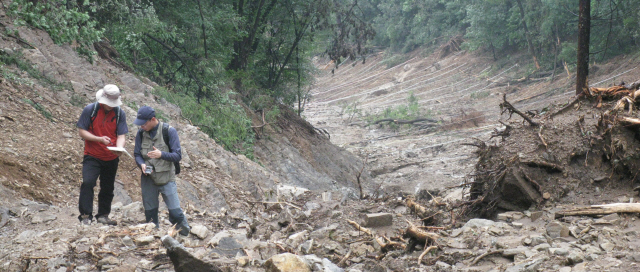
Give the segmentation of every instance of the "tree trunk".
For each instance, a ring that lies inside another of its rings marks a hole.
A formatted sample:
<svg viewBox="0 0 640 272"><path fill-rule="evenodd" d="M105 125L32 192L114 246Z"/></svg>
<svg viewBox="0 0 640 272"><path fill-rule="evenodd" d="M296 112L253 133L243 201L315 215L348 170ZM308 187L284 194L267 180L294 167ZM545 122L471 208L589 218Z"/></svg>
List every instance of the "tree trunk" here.
<svg viewBox="0 0 640 272"><path fill-rule="evenodd" d="M530 34L525 20L525 13L524 8L521 2L521 0L516 1L519 7L521 15L521 19L525 34L525 37L527 41L529 52L532 56L536 67L536 69L540 69L540 66L537 59Z"/></svg>
<svg viewBox="0 0 640 272"><path fill-rule="evenodd" d="M579 95L588 89L588 72L589 52L590 30L590 6L591 0L579 0L579 22L578 26L579 30L578 37L577 66L576 91L576 95Z"/></svg>

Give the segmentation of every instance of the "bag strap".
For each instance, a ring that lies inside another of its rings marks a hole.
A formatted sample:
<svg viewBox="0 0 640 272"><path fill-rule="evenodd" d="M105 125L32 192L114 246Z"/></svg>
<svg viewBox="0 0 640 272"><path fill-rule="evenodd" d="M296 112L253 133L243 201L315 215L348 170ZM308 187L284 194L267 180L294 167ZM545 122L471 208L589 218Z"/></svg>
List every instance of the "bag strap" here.
<svg viewBox="0 0 640 272"><path fill-rule="evenodd" d="M168 133L170 125L166 123L163 123L162 128L162 133L164 141L167 146L169 150L169 152L172 152L171 147L169 144L169 133ZM180 173L181 171L179 162L174 162L175 169L175 173L176 175Z"/></svg>
<svg viewBox="0 0 640 272"><path fill-rule="evenodd" d="M99 110L99 104L100 103L96 102L94 104L93 102L93 107L92 112L90 116L90 122L89 129L91 130L93 127L93 123L97 115L97 111ZM117 133L117 129L118 125L120 122L120 117L121 111L119 106L112 109L115 110L116 117L116 135Z"/></svg>
<svg viewBox="0 0 640 272"><path fill-rule="evenodd" d="M169 133L168 135L169 125L167 123L163 123L162 132L163 138L165 143L169 149L169 152L172 152L171 147L169 144Z"/></svg>

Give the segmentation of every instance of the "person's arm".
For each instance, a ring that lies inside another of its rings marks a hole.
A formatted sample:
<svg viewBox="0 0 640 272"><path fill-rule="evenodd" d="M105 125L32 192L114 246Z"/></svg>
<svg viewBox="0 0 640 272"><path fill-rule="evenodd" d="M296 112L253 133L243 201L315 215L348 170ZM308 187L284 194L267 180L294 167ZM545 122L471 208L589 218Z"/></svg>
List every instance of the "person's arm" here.
<svg viewBox="0 0 640 272"><path fill-rule="evenodd" d="M173 162L177 162L181 160L182 156L181 155L181 148L178 134L176 129L172 127L170 127L168 131L169 141L169 147L171 151L172 152L162 152L161 159Z"/></svg>
<svg viewBox="0 0 640 272"><path fill-rule="evenodd" d="M126 139L125 135L118 135L117 138L116 143L116 147L120 147L124 148L125 143Z"/></svg>
<svg viewBox="0 0 640 272"><path fill-rule="evenodd" d="M100 142L106 145L110 144L112 142L108 136L97 136L92 133L88 131L91 124L91 113L93 109L94 104L90 104L84 108L80 116L76 125L78 128L79 136L83 139L87 141Z"/></svg>
<svg viewBox="0 0 640 272"><path fill-rule="evenodd" d="M100 142L108 146L111 142L110 137L106 136L97 136L84 129L80 128L79 129L79 136L85 140L89 141ZM124 145L124 140L123 143Z"/></svg>

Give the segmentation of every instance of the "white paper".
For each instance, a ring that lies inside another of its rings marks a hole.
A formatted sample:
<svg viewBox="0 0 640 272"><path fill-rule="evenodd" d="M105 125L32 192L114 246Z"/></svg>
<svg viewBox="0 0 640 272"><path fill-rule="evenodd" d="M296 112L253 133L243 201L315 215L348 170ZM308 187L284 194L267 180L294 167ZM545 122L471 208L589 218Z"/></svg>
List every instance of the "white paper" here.
<svg viewBox="0 0 640 272"><path fill-rule="evenodd" d="M127 150L121 147L113 147L109 146L106 148L112 151L118 151L126 153L129 157L134 158L130 155L131 154L127 152Z"/></svg>

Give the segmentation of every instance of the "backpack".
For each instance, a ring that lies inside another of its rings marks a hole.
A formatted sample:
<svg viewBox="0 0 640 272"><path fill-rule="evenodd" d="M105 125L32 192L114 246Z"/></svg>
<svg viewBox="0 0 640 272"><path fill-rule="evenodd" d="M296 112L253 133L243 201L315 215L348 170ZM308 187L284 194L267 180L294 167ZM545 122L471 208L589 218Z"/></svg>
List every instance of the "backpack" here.
<svg viewBox="0 0 640 272"><path fill-rule="evenodd" d="M168 132L170 125L166 123L163 123L162 129L162 133L163 137L165 143L169 149L170 153L171 152L171 148L169 144L169 136ZM174 162L175 169L175 173L176 175L180 173L180 166L179 162Z"/></svg>
<svg viewBox="0 0 640 272"><path fill-rule="evenodd" d="M93 123L96 117L98 109L99 109L99 103L97 102L96 101L93 105L93 109L91 114L90 117L90 122L89 129L91 130L93 127ZM116 117L115 115L116 121L116 130L117 132L117 128L120 121L120 114L121 112L120 107L114 107L116 108L112 108L116 111Z"/></svg>

